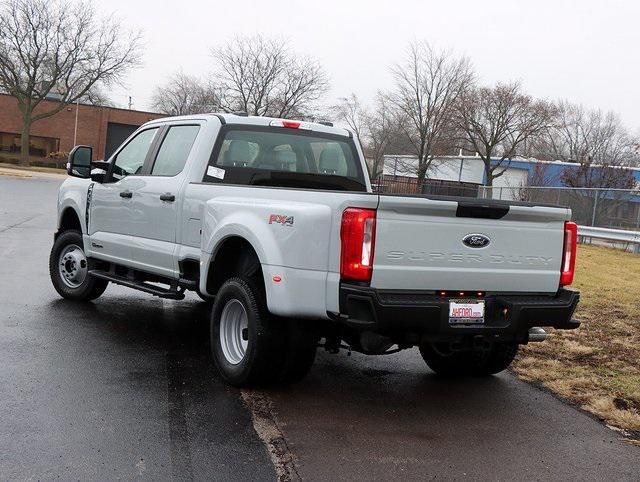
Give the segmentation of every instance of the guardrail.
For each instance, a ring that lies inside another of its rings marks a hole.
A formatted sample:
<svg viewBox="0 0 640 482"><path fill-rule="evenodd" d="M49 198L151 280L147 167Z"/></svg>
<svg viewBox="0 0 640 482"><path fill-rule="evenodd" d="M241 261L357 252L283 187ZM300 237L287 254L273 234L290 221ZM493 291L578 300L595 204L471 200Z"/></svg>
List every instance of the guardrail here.
<svg viewBox="0 0 640 482"><path fill-rule="evenodd" d="M623 243L634 244L633 251L635 253L640 253L640 232L607 228L603 228L588 226L579 225L578 228L578 238L594 238Z"/></svg>

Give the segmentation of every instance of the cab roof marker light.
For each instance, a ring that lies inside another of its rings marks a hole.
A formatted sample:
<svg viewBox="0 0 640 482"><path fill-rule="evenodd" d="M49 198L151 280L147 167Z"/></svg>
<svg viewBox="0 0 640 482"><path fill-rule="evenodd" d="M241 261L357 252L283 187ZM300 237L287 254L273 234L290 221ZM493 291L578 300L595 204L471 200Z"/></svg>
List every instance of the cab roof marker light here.
<svg viewBox="0 0 640 482"><path fill-rule="evenodd" d="M299 121L279 119L274 119L268 124L272 127L281 127L286 128L299 129L310 130L311 128L309 124Z"/></svg>

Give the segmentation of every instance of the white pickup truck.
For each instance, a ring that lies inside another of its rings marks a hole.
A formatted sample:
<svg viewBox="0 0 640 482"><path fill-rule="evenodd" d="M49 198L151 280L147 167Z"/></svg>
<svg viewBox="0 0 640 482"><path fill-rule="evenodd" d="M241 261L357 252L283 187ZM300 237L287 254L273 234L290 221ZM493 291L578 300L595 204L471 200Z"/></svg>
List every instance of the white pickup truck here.
<svg viewBox="0 0 640 482"><path fill-rule="evenodd" d="M153 120L139 128L107 161L92 161L92 147L78 145L69 156L68 178L59 189L58 226L50 258L50 277L59 295L72 300L92 300L103 294L109 281L165 298L182 299L186 289L195 291L206 300L212 300L210 328L212 355L222 377L235 386L295 382L303 377L312 365L318 345L334 353L343 347L374 356L417 346L430 368L446 375L476 375L497 373L511 364L519 344L545 339L544 326L570 330L580 325L572 317L580 296L577 291L564 288L572 282L576 251L576 227L567 208L480 199L373 194L361 148L350 131L325 124L227 114L209 114Z"/></svg>

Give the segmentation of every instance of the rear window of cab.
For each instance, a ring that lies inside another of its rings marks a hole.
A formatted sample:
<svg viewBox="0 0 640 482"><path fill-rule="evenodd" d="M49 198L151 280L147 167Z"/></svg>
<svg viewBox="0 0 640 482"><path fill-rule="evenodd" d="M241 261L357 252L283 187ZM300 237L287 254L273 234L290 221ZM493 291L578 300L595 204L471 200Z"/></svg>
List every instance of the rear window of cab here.
<svg viewBox="0 0 640 482"><path fill-rule="evenodd" d="M207 171L204 177L204 182L221 182L233 184L256 185L342 190L365 191L366 185L357 151L352 138L310 131L278 127L238 126L227 125L223 127L211 157Z"/></svg>

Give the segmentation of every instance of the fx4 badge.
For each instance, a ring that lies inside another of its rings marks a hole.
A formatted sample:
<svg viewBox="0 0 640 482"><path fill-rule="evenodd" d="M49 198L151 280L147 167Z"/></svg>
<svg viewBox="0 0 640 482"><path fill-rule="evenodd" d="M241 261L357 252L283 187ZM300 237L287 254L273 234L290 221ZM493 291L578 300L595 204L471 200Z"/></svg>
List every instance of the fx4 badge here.
<svg viewBox="0 0 640 482"><path fill-rule="evenodd" d="M293 216L289 216L276 214L270 214L269 219L269 224L274 224L274 223L283 225L284 226L293 226L294 222L294 218Z"/></svg>

